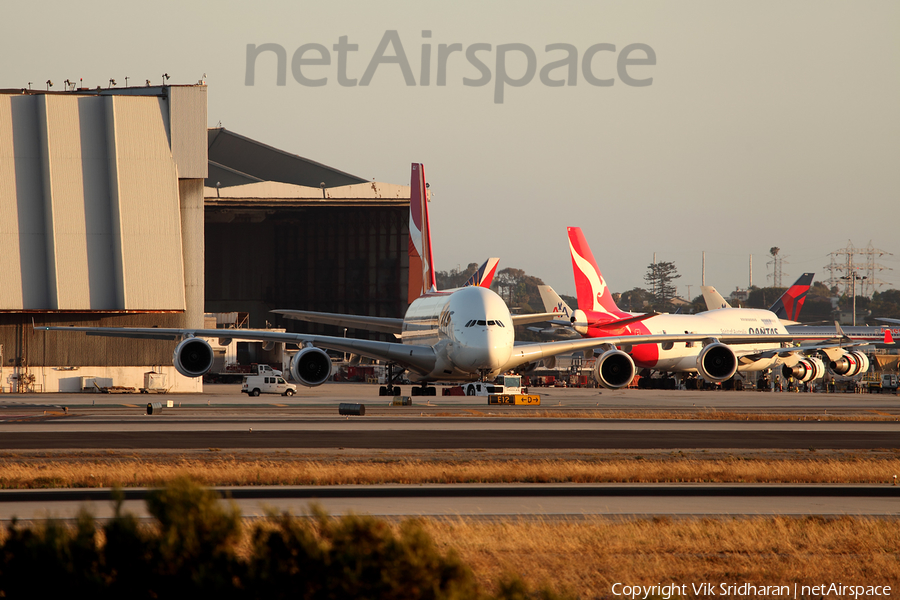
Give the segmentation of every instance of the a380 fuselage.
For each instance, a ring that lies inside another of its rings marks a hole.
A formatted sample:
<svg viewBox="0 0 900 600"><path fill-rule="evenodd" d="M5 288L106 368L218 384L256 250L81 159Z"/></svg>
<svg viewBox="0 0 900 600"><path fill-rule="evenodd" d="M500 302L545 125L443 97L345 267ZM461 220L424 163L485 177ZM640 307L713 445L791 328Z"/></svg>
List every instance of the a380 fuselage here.
<svg viewBox="0 0 900 600"><path fill-rule="evenodd" d="M687 333L708 334L712 337L730 334L768 335L788 333L773 312L761 309L741 309L725 308L692 315L662 314L620 329L601 329L589 326L588 336L599 338L613 335L662 334L682 334ZM697 372L696 361L702 346L701 342L666 344L639 344L632 347L630 353L637 367L674 372ZM778 348L780 344L761 343L757 344L736 344L731 346L739 356ZM738 371L759 371L773 366L778 360L774 357L750 362L739 362ZM597 318L602 314L587 312L588 323ZM622 313L621 317L629 317L630 313Z"/></svg>
<svg viewBox="0 0 900 600"><path fill-rule="evenodd" d="M452 291L427 294L415 300L410 306L404 318L402 340L404 344L431 345L437 358L433 372L423 375L410 371L410 378L418 380L471 380L480 376L493 377L501 373L505 364L509 361L514 343L513 321L505 302L491 290L476 286L471 286Z"/></svg>

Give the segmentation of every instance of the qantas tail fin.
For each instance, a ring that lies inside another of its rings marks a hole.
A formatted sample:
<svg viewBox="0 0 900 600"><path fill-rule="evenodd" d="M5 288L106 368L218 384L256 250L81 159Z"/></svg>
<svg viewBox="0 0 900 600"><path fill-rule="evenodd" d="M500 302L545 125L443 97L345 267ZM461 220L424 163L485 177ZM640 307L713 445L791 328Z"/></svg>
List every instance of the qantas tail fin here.
<svg viewBox="0 0 900 600"><path fill-rule="evenodd" d="M410 196L410 211L409 228L410 238L408 248L409 259L408 292L408 303L412 303L418 297L436 289L435 271L433 266L430 227L427 202L428 198L427 187L425 182L423 165L419 163L413 163L411 169Z"/></svg>
<svg viewBox="0 0 900 600"><path fill-rule="evenodd" d="M568 235L579 309L615 314L620 312L610 293L580 227L568 227Z"/></svg>
<svg viewBox="0 0 900 600"><path fill-rule="evenodd" d="M486 288L490 288L499 262L499 258L488 258L463 285L463 287L470 286L477 286Z"/></svg>
<svg viewBox="0 0 900 600"><path fill-rule="evenodd" d="M814 273L803 273L798 279L772 306L769 310L774 313L780 320L798 322L800 312L812 283Z"/></svg>

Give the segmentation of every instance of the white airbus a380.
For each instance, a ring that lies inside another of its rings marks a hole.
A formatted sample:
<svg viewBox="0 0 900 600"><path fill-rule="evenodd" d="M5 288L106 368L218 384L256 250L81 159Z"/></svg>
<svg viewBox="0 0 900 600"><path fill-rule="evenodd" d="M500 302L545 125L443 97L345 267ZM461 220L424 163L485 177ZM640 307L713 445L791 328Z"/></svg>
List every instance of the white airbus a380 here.
<svg viewBox="0 0 900 600"><path fill-rule="evenodd" d="M393 333L399 337L399 343L319 335L251 330L75 327L35 327L42 331L84 332L88 335L169 340L177 341L173 357L174 367L185 377L200 377L209 371L213 363L213 351L204 338L218 338L223 346L232 340L291 343L302 347L292 361L290 370L294 380L308 387L318 386L328 380L332 372L332 362L325 349L368 356L407 369L409 380L422 383L421 395L433 395L435 390L426 384L436 381L471 381L489 378L518 367L560 354L597 347L613 353L617 344L696 342L711 344L718 341L708 335L631 335L530 344L515 344L514 325L547 321L551 314L512 315L503 299L489 288L475 285L444 291L436 291L431 249L423 165L414 163L412 167L410 233L422 256L423 293L411 303L403 319L288 310L273 311L295 319ZM629 361L606 360L605 380L631 380L635 366ZM790 335L761 336L772 342L791 341ZM752 335L746 341L762 341L760 335ZM389 381L387 393L396 393Z"/></svg>

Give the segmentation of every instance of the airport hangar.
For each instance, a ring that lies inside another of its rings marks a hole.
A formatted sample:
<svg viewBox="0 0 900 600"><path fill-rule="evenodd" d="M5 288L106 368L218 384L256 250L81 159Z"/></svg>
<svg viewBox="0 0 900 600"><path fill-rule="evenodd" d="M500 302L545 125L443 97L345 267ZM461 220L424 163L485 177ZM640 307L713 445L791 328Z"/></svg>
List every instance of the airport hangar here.
<svg viewBox="0 0 900 600"><path fill-rule="evenodd" d="M91 381L103 386L144 387L147 373L163 374L166 389L182 392L202 391L202 381L179 375L172 364L173 342L33 331L31 324L127 327L213 327L208 313L248 313L250 326L281 325L289 330L344 335L338 329L288 320L282 325L268 311L277 307L400 317L407 307L409 186L373 182L282 151L221 128L207 129L207 86L200 84L64 91L0 89L0 391L79 391Z"/></svg>

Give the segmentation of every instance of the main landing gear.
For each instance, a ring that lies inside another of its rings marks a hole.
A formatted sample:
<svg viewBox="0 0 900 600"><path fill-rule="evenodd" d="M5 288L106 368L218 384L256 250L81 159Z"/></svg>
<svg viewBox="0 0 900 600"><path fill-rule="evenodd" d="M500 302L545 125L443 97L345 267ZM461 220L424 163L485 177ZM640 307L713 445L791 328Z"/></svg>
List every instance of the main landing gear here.
<svg viewBox="0 0 900 600"><path fill-rule="evenodd" d="M420 387L411 387L411 396L436 396L436 388L432 386L428 386L428 384L423 382Z"/></svg>
<svg viewBox="0 0 900 600"><path fill-rule="evenodd" d="M401 395L401 387L398 385L394 385L394 380L402 374L402 370L394 375L394 366L392 363L388 363L387 368L387 378L388 386L380 386L379 391L379 396L397 396Z"/></svg>

